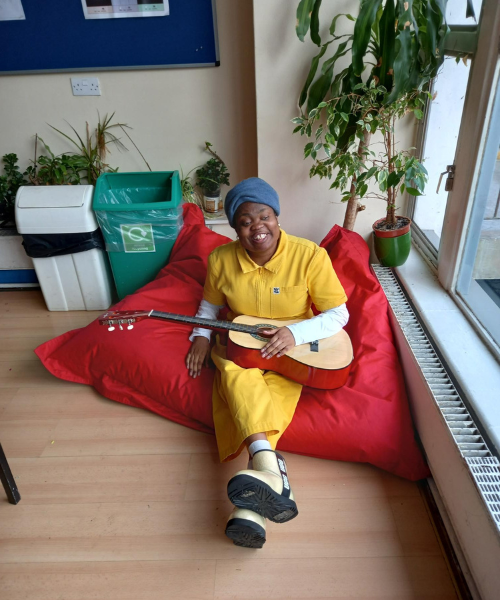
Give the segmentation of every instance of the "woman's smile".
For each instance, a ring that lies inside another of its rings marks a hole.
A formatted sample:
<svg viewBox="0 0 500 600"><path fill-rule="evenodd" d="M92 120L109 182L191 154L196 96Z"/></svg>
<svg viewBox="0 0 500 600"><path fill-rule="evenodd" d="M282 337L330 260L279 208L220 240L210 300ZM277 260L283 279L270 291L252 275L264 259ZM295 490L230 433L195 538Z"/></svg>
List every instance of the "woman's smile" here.
<svg viewBox="0 0 500 600"><path fill-rule="evenodd" d="M264 242L267 238L269 234L267 233L257 233L251 237L252 241L256 242L254 243L259 243Z"/></svg>

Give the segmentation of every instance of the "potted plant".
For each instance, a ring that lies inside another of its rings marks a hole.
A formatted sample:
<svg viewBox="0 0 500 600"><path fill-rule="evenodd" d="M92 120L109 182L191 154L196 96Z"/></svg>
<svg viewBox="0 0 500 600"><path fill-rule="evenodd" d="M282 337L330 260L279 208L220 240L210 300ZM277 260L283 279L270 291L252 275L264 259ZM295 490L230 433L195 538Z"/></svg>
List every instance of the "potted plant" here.
<svg viewBox="0 0 500 600"><path fill-rule="evenodd" d="M131 128L126 124L122 123L112 123L114 112L110 116L106 115L101 119L99 114L98 123L93 133L91 133L88 123L86 123L86 140L82 139L74 127L70 125L77 139L71 137L60 130L51 125L49 126L63 136L75 146L77 150L69 155L77 157L84 166L85 173L84 176L88 185L94 185L101 174L107 172L115 172L118 170L111 167L106 161L109 150L109 145L113 144L120 150L128 150L122 142L111 130L118 127L128 138L137 150L151 172L150 166L126 130Z"/></svg>
<svg viewBox="0 0 500 600"><path fill-rule="evenodd" d="M15 211L15 200L17 192L20 187L29 183L25 180L26 173L22 174L19 169L18 162L18 156L14 153L8 153L1 158L4 165L4 175L0 176L0 227L4 228L15 229L14 213Z"/></svg>
<svg viewBox="0 0 500 600"><path fill-rule="evenodd" d="M342 167L342 175L332 187L340 187L343 191L342 200L347 203L343 227L353 229L357 213L365 208L359 201L364 185L375 173L359 181L361 174L366 171L365 158L372 155L369 149L372 134L386 127L386 118L392 120L390 105L404 99L392 112L396 119L410 111L418 118L422 118L429 96L426 92L444 60L444 42L449 30L445 20L446 1L429 3L425 0L414 0L407 2L392 0L361 0L358 18L348 14L336 14L331 22L327 41L321 39L319 12L322 0L301 0L298 6L296 32L302 42L309 30L312 41L321 49L313 59L299 98L300 116L292 120L296 125L295 131L311 138L314 129L315 142L306 146L305 153L316 160L322 148L326 154L326 163L311 168L310 175L331 176L330 167ZM408 189L405 176L398 190L392 186L397 175L393 175L384 192L390 200L389 204L394 204L397 192ZM391 150L387 152L385 171L390 174L393 168L400 172L392 159L396 152L392 130L391 135ZM346 33L336 33L341 18L354 23L354 29ZM346 55L350 59L340 72L335 73L335 64ZM383 124L379 129L377 116L384 107ZM339 150L347 154L346 161L350 166L344 168ZM369 111L361 100L364 93L368 93ZM319 123L328 112L328 123ZM326 147L319 139L326 137ZM409 181L411 189L420 190ZM413 161L408 167L412 176ZM329 153L336 154L331 163ZM374 86L378 89L375 103Z"/></svg>
<svg viewBox="0 0 500 600"><path fill-rule="evenodd" d="M430 93L416 90L405 94L387 105L384 101L387 89L372 80L369 86L363 83L354 86L354 91L336 97L320 104L318 108L310 111L309 118L304 120L301 125L305 135L314 136L315 140L305 146L305 157L311 156L315 161L311 169L311 176L317 175L321 178L333 179L330 188L340 189L344 202L353 197L383 199L386 203L386 216L373 224L375 250L379 259L384 266L401 266L406 260L411 249L410 219L396 214L398 194L406 192L417 197L423 193L427 179L427 169L410 153L413 148L402 150L397 148L394 137L395 122L412 111L417 119L422 118L422 109ZM344 121L350 117L342 111L347 102L352 113L357 115L354 138L344 149L335 148L335 138L329 133L330 127L337 122L339 115ZM366 139L366 132L383 134L383 148L375 152L379 145L365 143L361 151L355 140ZM316 120L322 110L326 111L326 127Z"/></svg>
<svg viewBox="0 0 500 600"><path fill-rule="evenodd" d="M211 148L212 144L205 142L206 149L213 157L206 162L203 166L196 171L198 186L202 189L204 198L204 210L208 213L214 213L223 208L223 204L221 196L221 185L229 185L229 173L225 164L222 160Z"/></svg>
<svg viewBox="0 0 500 600"><path fill-rule="evenodd" d="M192 169L185 175L183 170L181 166L180 171L180 181L182 196L184 202L196 204L198 206L203 210L203 202L196 190L193 184L191 173L196 169L200 167L195 167Z"/></svg>
<svg viewBox="0 0 500 600"><path fill-rule="evenodd" d="M35 140L35 158L32 165L28 167L24 174L28 179L28 184L36 186L65 185L79 185L86 173L87 164L82 156L74 154L67 154L55 155L47 144L36 133ZM38 140L42 143L46 154L37 155L38 149Z"/></svg>

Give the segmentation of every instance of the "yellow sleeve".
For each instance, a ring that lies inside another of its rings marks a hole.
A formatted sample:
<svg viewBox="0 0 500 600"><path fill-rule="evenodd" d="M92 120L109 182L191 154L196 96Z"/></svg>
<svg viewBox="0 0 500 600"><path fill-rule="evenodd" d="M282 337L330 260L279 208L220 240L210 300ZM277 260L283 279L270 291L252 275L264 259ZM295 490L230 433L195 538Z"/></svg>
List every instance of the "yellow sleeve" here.
<svg viewBox="0 0 500 600"><path fill-rule="evenodd" d="M215 260L215 256L212 252L208 257L207 270L207 274L204 287L203 296L204 299L212 304L219 306L226 304L226 297L218 288L218 272L214 264Z"/></svg>
<svg viewBox="0 0 500 600"><path fill-rule="evenodd" d="M324 248L319 248L319 250L312 259L308 272L308 283L309 294L316 308L321 312L334 308L343 304L347 301L347 297L343 288L333 268L330 258Z"/></svg>

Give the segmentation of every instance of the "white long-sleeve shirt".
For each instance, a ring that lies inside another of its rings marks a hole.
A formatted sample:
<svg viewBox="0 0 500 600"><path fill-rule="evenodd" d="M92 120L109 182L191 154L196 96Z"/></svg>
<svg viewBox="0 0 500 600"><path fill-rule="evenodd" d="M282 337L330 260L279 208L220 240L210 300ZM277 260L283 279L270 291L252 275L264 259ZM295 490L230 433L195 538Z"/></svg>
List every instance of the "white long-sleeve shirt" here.
<svg viewBox="0 0 500 600"><path fill-rule="evenodd" d="M294 337L296 345L308 343L329 337L339 332L347 323L349 319L349 315L345 303L341 305L323 312L318 315L304 321L287 326L292 333ZM214 305L203 299L200 304L196 317L215 320L220 310L223 306ZM196 336L203 336L210 340L211 336L211 330L202 328L194 328L189 340L193 341Z"/></svg>

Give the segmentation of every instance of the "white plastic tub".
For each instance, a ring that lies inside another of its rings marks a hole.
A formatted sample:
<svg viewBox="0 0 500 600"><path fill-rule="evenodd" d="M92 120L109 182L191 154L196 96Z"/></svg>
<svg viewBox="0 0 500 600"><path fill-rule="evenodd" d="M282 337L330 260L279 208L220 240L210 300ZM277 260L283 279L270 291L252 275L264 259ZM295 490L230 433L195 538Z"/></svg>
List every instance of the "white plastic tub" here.
<svg viewBox="0 0 500 600"><path fill-rule="evenodd" d="M87 310L105 310L112 304L112 281L106 251L94 248L86 251L58 256L32 259L48 310L54 311ZM20 187L16 197L16 222L19 233L32 235L41 234L64 234L92 232L99 228L92 209L93 186L87 185L79 186L44 186Z"/></svg>

